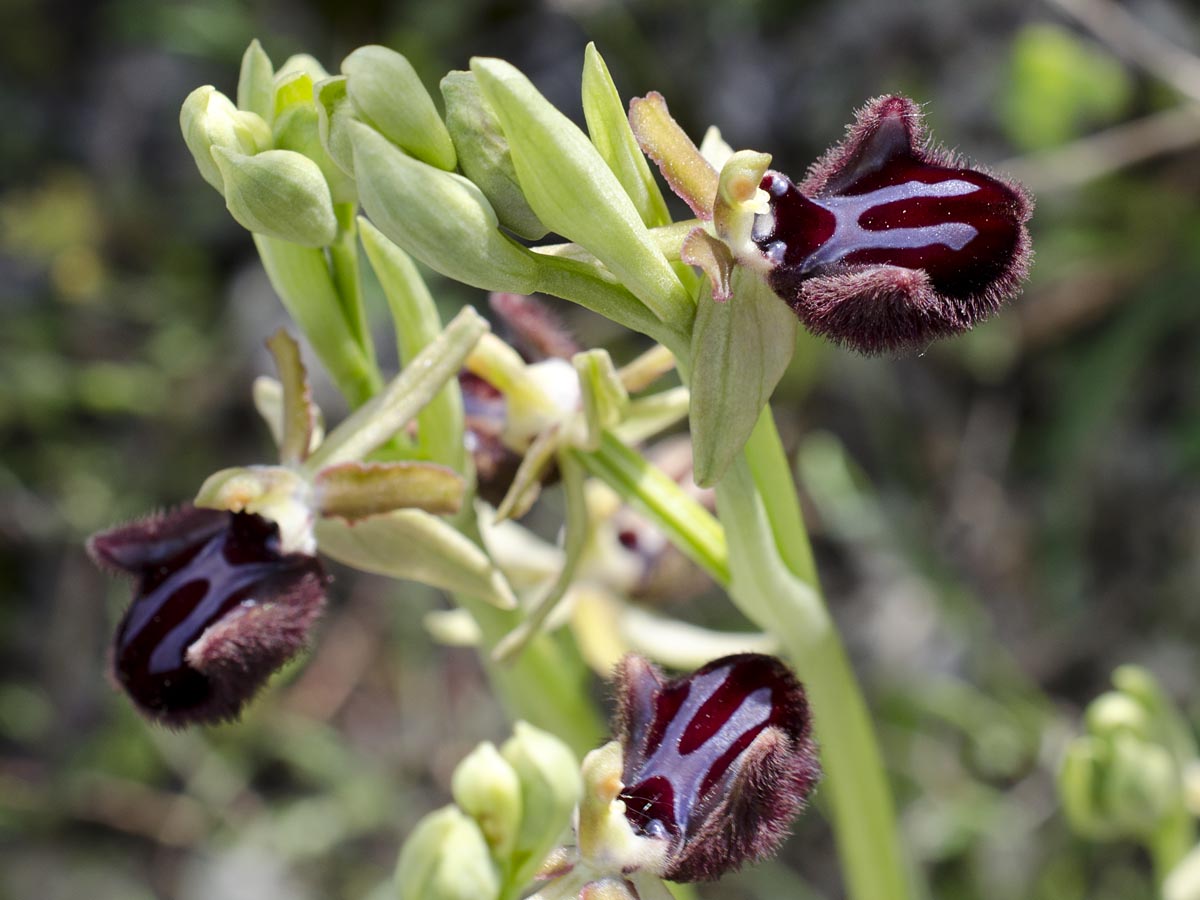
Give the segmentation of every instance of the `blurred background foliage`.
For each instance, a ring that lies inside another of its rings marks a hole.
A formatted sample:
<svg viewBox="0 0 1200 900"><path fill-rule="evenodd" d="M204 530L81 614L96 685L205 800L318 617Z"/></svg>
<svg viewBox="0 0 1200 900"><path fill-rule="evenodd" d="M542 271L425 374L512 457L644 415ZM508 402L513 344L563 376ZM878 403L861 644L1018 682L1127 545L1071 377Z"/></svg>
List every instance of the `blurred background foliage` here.
<svg viewBox="0 0 1200 900"><path fill-rule="evenodd" d="M316 652L277 680L239 725L179 734L146 727L103 677L109 635L128 590L95 572L81 549L88 532L189 497L212 469L270 458L269 436L251 411L249 381L269 367L261 341L283 318L249 241L197 173L177 131L178 105L193 86L210 82L232 96L242 49L256 35L275 60L308 50L332 69L356 45L381 42L406 53L430 86L476 53L508 57L576 119L583 45L597 41L625 97L659 89L693 135L716 122L733 145L771 151L777 167L799 176L868 96L903 90L925 103L936 136L974 158L1025 178L1037 193L1034 276L1023 298L978 331L910 358L861 359L805 338L774 406L796 458L828 593L872 700L899 797L906 840L937 898L1134 900L1151 895L1144 856L1133 848L1090 845L1070 836L1058 811L1052 776L1081 709L1123 661L1148 665L1195 720L1200 610L1200 342L1200 80L1164 77L1152 43L1093 33L1053 4L1022 0L699 0L684 7L661 0L443 0L429 2L3 0L0 4L0 641L0 898L359 898L383 896L401 838L421 814L447 801L451 767L479 740L507 733L471 652L432 646L420 617L444 601L423 590L340 571ZM806 816L779 860L701 890L702 897L839 897L832 847L819 814ZM1131 17L1182 50L1200 48L1200 15L1183 2L1133 0ZM584 344L626 342L604 322L563 309ZM434 281L447 310L480 296ZM326 384L321 397L332 420L340 407Z"/></svg>

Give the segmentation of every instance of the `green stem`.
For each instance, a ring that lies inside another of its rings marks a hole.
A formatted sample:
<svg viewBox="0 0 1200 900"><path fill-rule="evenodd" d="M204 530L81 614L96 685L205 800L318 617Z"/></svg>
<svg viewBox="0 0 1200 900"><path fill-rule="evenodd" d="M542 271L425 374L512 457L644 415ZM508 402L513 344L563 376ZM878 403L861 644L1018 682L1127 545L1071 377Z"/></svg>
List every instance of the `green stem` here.
<svg viewBox="0 0 1200 900"><path fill-rule="evenodd" d="M328 249L332 278L349 331L372 366L376 365L375 354L365 310L359 265L356 218L357 203L341 203L334 206L338 227L338 236Z"/></svg>
<svg viewBox="0 0 1200 900"><path fill-rule="evenodd" d="M747 446L743 460L738 460L718 487L718 504L729 539L734 578L731 592L736 604L757 624L778 636L808 690L825 773L823 790L827 793L848 896L857 900L902 900L912 895L904 864L891 794L868 710L836 628L821 597L791 471L781 447L771 414L767 407ZM771 570L777 560L798 580L789 585L786 576Z"/></svg>

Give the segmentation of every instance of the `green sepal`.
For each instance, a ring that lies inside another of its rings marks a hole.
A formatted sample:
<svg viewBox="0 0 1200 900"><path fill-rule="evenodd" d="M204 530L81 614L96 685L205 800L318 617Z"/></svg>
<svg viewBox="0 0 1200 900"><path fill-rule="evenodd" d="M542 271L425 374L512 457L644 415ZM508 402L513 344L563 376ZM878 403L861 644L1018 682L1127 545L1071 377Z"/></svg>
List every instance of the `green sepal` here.
<svg viewBox="0 0 1200 900"><path fill-rule="evenodd" d="M266 121L255 113L238 110L228 98L210 85L195 88L185 99L180 111L180 126L184 140L203 178L221 193L225 193L224 178L213 154L214 149L221 148L238 154L253 155L272 146L271 130Z"/></svg>
<svg viewBox="0 0 1200 900"><path fill-rule="evenodd" d="M724 303L713 300L710 283L703 283L692 341L691 407L689 417L693 445L694 479L699 486L716 485L744 445L792 357L796 343L797 319L786 304L782 303L758 275L740 266L732 274L732 297Z"/></svg>
<svg viewBox="0 0 1200 900"><path fill-rule="evenodd" d="M388 48L377 45L369 45L357 49L343 60L340 71L348 78L348 95L363 120L371 124L388 139L419 160L446 171L454 170L457 164L455 147L431 97L413 67L404 56Z"/></svg>
<svg viewBox="0 0 1200 900"><path fill-rule="evenodd" d="M502 225L509 230L527 239L536 240L546 235L548 230L531 208L522 191L512 159L510 149L497 116L485 100L473 72L452 71L441 80L440 87L446 108L446 126L453 140L462 173L478 186L491 203Z"/></svg>
<svg viewBox="0 0 1200 900"><path fill-rule="evenodd" d="M328 185L333 204L357 202L357 191L353 180L330 157L321 138L319 110L314 104L309 103L289 106L275 120L273 128L276 149L294 151L314 161L320 169Z"/></svg>
<svg viewBox="0 0 1200 900"><path fill-rule="evenodd" d="M531 293L537 282L537 258L501 233L495 212L479 188L465 178L434 167L410 157L369 126L359 122L349 122L354 151L354 171L363 208L375 226L399 246L425 264L448 277L485 290Z"/></svg>
<svg viewBox="0 0 1200 900"><path fill-rule="evenodd" d="M337 221L328 184L318 165L307 157L293 151L271 150L251 156L231 152L215 146L212 152L224 180L226 204L234 219L251 232L266 235L306 247L322 247L332 242L337 236Z"/></svg>
<svg viewBox="0 0 1200 900"><path fill-rule="evenodd" d="M257 39L253 39L248 46L242 59L237 90L237 105L240 109L255 113L270 124L274 114L274 70L270 59Z"/></svg>
<svg viewBox="0 0 1200 900"><path fill-rule="evenodd" d="M629 396L607 351L603 349L595 349L575 354L571 361L579 377L583 406L583 420L585 432L579 439L578 446L589 451L595 451L600 445L603 432L616 426L623 418L629 404Z"/></svg>
<svg viewBox="0 0 1200 900"><path fill-rule="evenodd" d="M627 113L605 62L593 42L586 46L582 82L582 104L590 138L633 202L647 227L663 226L671 221L664 198L630 127Z"/></svg>
<svg viewBox="0 0 1200 900"><path fill-rule="evenodd" d="M497 900L500 890L499 876L480 827L457 807L450 805L427 815L419 822L407 839L399 856L394 877L397 900Z"/></svg>
<svg viewBox="0 0 1200 900"><path fill-rule="evenodd" d="M514 735L501 746L501 755L513 766L521 783L523 815L516 843L512 854L513 868L509 876L509 884L523 885L528 883L548 853L555 847L569 826L572 812L581 797L582 785L578 761L567 745L553 735L524 722L514 724Z"/></svg>
<svg viewBox="0 0 1200 900"><path fill-rule="evenodd" d="M324 467L314 477L314 498L321 515L353 521L403 508L418 508L430 513L444 515L457 513L461 507L465 486L462 476L447 467L432 463L409 461L366 463L352 461Z"/></svg>
<svg viewBox="0 0 1200 900"><path fill-rule="evenodd" d="M502 573L482 550L443 519L420 510L408 509L371 517L351 524L339 519L324 518L317 521L315 531L319 548L332 558L359 570L395 578L420 582L434 587L475 597L502 609L515 609L516 600Z"/></svg>
<svg viewBox="0 0 1200 900"><path fill-rule="evenodd" d="M501 60L476 58L470 62L484 95L501 121L521 186L531 207L546 226L590 251L664 323L689 322L694 310L692 300L652 238L628 194L585 134L549 102L518 69Z"/></svg>
<svg viewBox="0 0 1200 900"><path fill-rule="evenodd" d="M425 346L437 339L442 327L436 304L411 258L365 218L358 219L360 238L368 259L380 283L394 322L398 352L402 366L407 366ZM460 471L465 471L466 459L462 395L456 383L450 380L418 414L417 440L422 456Z"/></svg>
<svg viewBox="0 0 1200 900"><path fill-rule="evenodd" d="M491 850L493 858L503 867L515 844L522 816L521 784L516 771L491 742L487 741L481 743L457 765L451 780L452 795L459 807L477 823Z"/></svg>

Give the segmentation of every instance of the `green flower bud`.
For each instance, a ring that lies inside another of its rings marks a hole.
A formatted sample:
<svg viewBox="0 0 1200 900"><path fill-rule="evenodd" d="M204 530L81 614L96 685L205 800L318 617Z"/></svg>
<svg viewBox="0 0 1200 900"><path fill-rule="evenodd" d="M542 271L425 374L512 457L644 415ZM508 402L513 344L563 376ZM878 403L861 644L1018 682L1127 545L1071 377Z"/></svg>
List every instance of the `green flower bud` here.
<svg viewBox="0 0 1200 900"><path fill-rule="evenodd" d="M224 193L224 179L213 154L214 147L234 153L252 155L272 147L271 129L262 118L254 113L238 110L230 100L209 84L191 91L181 107L180 124L185 142L193 156L202 176L219 191Z"/></svg>
<svg viewBox="0 0 1200 900"><path fill-rule="evenodd" d="M1149 842L1165 827L1187 817L1183 770L1195 757L1195 746L1184 723L1150 673L1134 666L1122 666L1113 673L1117 690L1103 694L1090 704L1084 717L1088 733L1069 744L1058 782L1064 810L1072 826L1080 833L1099 840L1133 839Z"/></svg>
<svg viewBox="0 0 1200 900"><path fill-rule="evenodd" d="M358 200L354 181L331 158L327 152L320 133L320 116L317 106L311 104L293 105L285 109L274 122L275 144L278 149L295 151L312 160L317 164L328 185L333 203L350 203Z"/></svg>
<svg viewBox="0 0 1200 900"><path fill-rule="evenodd" d="M237 91L237 104L240 109L255 113L269 123L273 119L274 109L274 70L271 62L258 40L254 38L243 55Z"/></svg>
<svg viewBox="0 0 1200 900"><path fill-rule="evenodd" d="M348 78L347 88L350 99L361 116L387 138L416 158L446 171L454 170L457 164L454 144L430 96L413 67L404 56L385 47L373 45L358 48L343 61L341 69Z"/></svg>
<svg viewBox="0 0 1200 900"><path fill-rule="evenodd" d="M414 257L444 275L485 290L532 293L536 286L537 262L533 255L501 233L495 212L482 192L471 181L411 158L373 129L360 122L349 122L349 128L354 150L354 169L361 201L367 214L380 231Z"/></svg>
<svg viewBox="0 0 1200 900"><path fill-rule="evenodd" d="M443 77L440 86L446 109L446 126L453 140L461 170L487 197L504 227L525 238L537 240L549 231L529 206L521 189L512 160L509 147L495 113L484 99L474 75L469 72L454 71Z"/></svg>
<svg viewBox="0 0 1200 900"><path fill-rule="evenodd" d="M307 157L293 151L273 150L250 156L230 152L217 146L212 152L224 180L227 207L235 219L250 231L281 239L301 246L316 247L328 245L337 237L337 223L329 187L318 165Z"/></svg>
<svg viewBox="0 0 1200 900"><path fill-rule="evenodd" d="M500 887L498 874L489 854L487 843L478 825L455 806L448 806L424 817L415 828L401 850L395 873L396 892L399 900L493 900L499 896Z"/></svg>
<svg viewBox="0 0 1200 900"><path fill-rule="evenodd" d="M1111 738L1085 737L1077 739L1069 747L1059 777L1059 788L1065 814L1074 829L1080 834L1099 840L1144 839L1151 835L1162 821L1176 809L1181 801L1181 788L1177 769L1168 751L1128 733L1121 733Z"/></svg>
<svg viewBox="0 0 1200 900"><path fill-rule="evenodd" d="M484 96L496 112L509 143L515 168L525 196L545 226L588 249L664 323L689 322L695 310L692 299L652 238L631 198L586 135L555 107L517 69L503 60L476 58L470 62Z"/></svg>
<svg viewBox="0 0 1200 900"><path fill-rule="evenodd" d="M521 826L511 858L514 866L509 880L519 884L527 882L570 825L571 815L583 792L578 762L568 747L559 739L524 722L518 722L514 727L514 735L501 747L501 755L512 765L520 780L523 812Z"/></svg>
<svg viewBox="0 0 1200 900"><path fill-rule="evenodd" d="M451 785L454 798L459 807L476 820L496 860L506 860L514 848L522 817L521 784L516 771L502 756L491 742L483 742L455 768Z"/></svg>

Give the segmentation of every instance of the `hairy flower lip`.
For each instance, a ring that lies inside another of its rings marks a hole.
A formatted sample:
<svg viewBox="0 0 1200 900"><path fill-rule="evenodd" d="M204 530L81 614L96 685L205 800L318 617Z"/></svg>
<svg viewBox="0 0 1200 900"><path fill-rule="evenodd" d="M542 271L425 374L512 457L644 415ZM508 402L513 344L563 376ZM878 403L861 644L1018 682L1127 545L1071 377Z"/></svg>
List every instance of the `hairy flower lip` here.
<svg viewBox="0 0 1200 900"><path fill-rule="evenodd" d="M771 212L756 219L752 239L772 268L767 277L772 289L788 302L810 331L869 355L923 345L934 339L963 332L999 309L1025 278L1032 255L1026 223L1032 213L1032 199L1022 187L928 142L919 106L907 98L893 95L870 100L858 113L844 140L813 164L799 186L777 171L768 171L760 184L771 198Z"/></svg>
<svg viewBox="0 0 1200 900"><path fill-rule="evenodd" d="M770 856L783 840L793 817L800 811L821 776L804 689L781 660L760 654L739 654L712 661L692 674L671 680L643 658L628 655L617 669L618 708L616 726L624 751L621 794L627 818L635 833L667 842L668 850L662 877L683 882L714 879L746 862Z"/></svg>
<svg viewBox="0 0 1200 900"><path fill-rule="evenodd" d="M232 719L272 673L304 647L310 628L322 610L327 576L316 557L279 551L279 527L258 515L197 508L189 505L97 534L88 541L89 554L101 567L134 576L134 597L118 625L111 656L111 675L149 719L174 727Z"/></svg>

